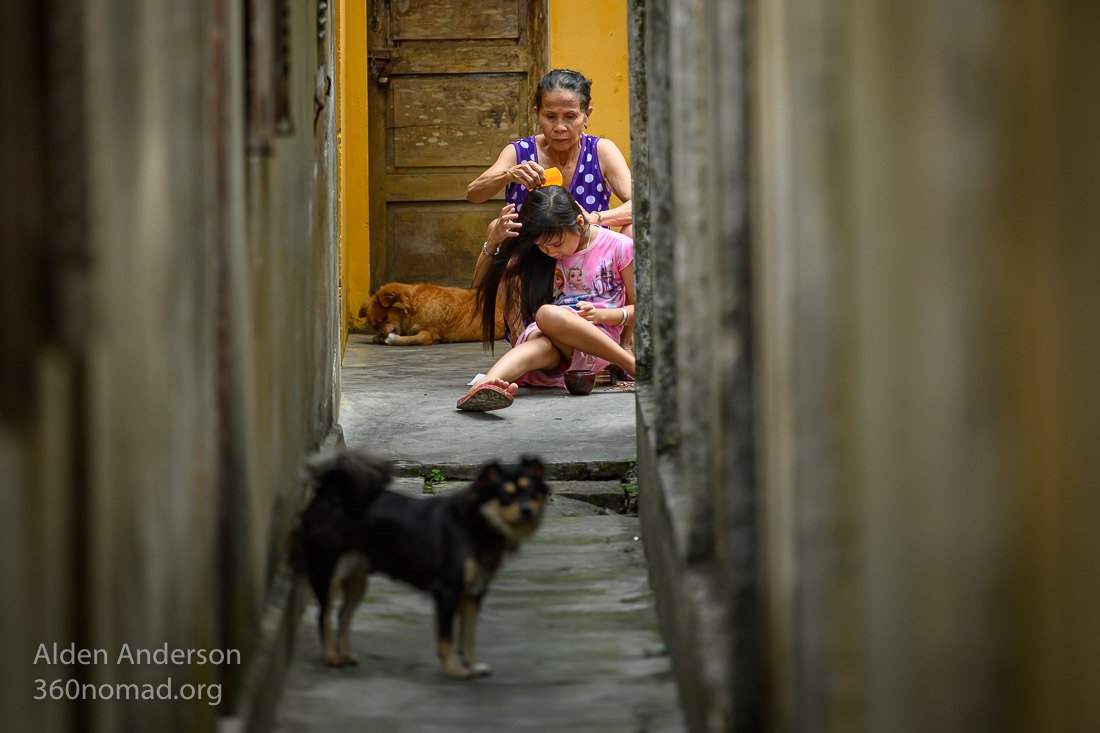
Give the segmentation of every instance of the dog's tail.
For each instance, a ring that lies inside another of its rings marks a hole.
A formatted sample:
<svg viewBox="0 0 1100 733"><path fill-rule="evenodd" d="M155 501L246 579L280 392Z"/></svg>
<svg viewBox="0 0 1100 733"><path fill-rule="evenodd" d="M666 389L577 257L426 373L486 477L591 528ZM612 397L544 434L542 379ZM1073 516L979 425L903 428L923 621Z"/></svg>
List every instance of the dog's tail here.
<svg viewBox="0 0 1100 733"><path fill-rule="evenodd" d="M339 450L318 454L306 461L305 478L315 489L312 499L300 515L289 536L288 560L292 568L303 573L308 571L307 546L317 548L339 540L341 529L348 520L354 522L363 516L367 508L392 481L392 467L389 462L361 451Z"/></svg>
<svg viewBox="0 0 1100 733"><path fill-rule="evenodd" d="M354 450L340 450L315 456L308 461L305 468L307 479L316 488L315 499L338 505L344 511L353 516L359 516L392 481L393 471L390 462L367 453Z"/></svg>

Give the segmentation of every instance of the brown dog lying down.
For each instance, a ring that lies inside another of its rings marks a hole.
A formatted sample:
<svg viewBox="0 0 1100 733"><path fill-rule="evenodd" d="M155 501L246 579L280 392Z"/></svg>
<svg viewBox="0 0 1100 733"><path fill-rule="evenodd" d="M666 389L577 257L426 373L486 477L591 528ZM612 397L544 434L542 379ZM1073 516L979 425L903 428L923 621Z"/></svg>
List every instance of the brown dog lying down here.
<svg viewBox="0 0 1100 733"><path fill-rule="evenodd" d="M372 331L376 332L374 342L400 346L463 342L480 342L482 338L481 318L474 290L428 284L408 284L392 282L381 286L361 307L359 315L365 317ZM498 306L495 339L501 339L503 334L503 320Z"/></svg>

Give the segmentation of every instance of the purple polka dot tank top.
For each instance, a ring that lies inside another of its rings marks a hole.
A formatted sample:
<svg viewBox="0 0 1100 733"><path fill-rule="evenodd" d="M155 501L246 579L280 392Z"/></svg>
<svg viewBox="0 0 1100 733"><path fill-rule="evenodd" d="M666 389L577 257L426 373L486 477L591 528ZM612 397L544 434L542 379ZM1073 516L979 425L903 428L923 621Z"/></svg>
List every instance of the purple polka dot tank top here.
<svg viewBox="0 0 1100 733"><path fill-rule="evenodd" d="M597 145L600 138L582 133L580 154L573 179L566 187L577 202L588 212L609 210L611 191L603 177L597 153ZM518 164L529 161L538 162L535 136L511 142L515 150ZM505 203L513 203L519 209L529 192L526 188L518 184L509 183L505 191Z"/></svg>

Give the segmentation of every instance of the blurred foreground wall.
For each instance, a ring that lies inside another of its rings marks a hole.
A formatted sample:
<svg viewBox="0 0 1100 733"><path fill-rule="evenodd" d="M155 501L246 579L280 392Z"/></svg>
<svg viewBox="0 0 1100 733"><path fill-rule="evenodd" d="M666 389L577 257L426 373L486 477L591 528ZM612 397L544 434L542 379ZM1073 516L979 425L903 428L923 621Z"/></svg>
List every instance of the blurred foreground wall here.
<svg viewBox="0 0 1100 733"><path fill-rule="evenodd" d="M86 0L82 2L8 3L0 13L3 92L2 240L0 244L0 483L0 585L0 701L6 731L214 731L216 715L255 716L257 682L248 678L262 653L260 619L267 597L283 594L276 571L293 511L299 503L299 461L329 435L337 411L338 319L331 52L327 2L240 1ZM81 651L91 655L85 663L65 657Z"/></svg>
<svg viewBox="0 0 1100 733"><path fill-rule="evenodd" d="M1061 733L1100 730L1100 699L1093 688L1100 672L1100 485L1090 463L1100 439L1100 348L1095 321L1100 309L1100 95L1095 94L1100 15L1094 4L1064 1L871 3L632 0L633 155L640 311L639 462L647 550L688 719L694 731L1034 732Z"/></svg>

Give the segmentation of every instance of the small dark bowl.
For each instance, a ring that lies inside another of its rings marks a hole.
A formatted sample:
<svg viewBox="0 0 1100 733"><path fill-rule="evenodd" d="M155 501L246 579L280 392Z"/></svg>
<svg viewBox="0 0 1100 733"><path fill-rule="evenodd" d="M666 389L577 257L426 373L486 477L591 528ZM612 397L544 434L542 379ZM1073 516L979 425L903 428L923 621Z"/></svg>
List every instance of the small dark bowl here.
<svg viewBox="0 0 1100 733"><path fill-rule="evenodd" d="M588 370L572 370L565 373L564 378L565 385L568 391L574 395L587 395L591 393L594 387L596 379L596 374Z"/></svg>

